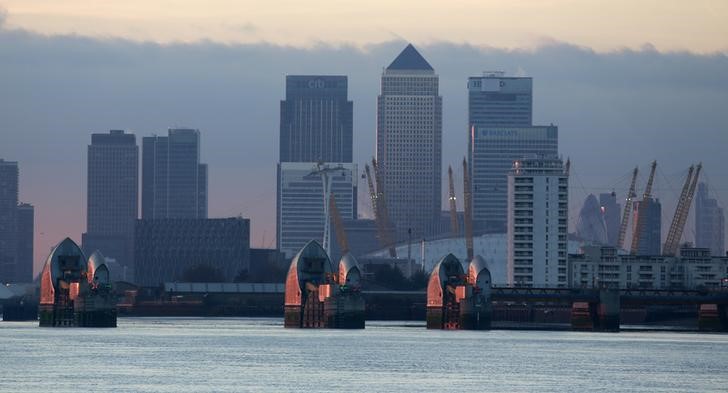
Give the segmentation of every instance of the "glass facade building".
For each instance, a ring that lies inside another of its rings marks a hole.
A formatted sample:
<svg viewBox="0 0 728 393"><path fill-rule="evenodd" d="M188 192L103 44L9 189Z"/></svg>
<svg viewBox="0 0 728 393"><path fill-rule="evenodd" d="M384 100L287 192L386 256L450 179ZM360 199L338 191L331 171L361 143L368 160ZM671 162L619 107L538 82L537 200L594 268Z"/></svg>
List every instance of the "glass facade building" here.
<svg viewBox="0 0 728 393"><path fill-rule="evenodd" d="M286 79L286 99L280 102L280 162L352 162L353 114L353 102L348 100L348 81L346 76L306 75L288 75Z"/></svg>
<svg viewBox="0 0 728 393"><path fill-rule="evenodd" d="M277 233L278 248L287 258L291 258L312 239L322 243L325 223L323 185L323 181L320 175L314 172L318 169L315 162L292 162L278 164ZM337 208L343 220L349 220L357 217L357 165L349 163L330 163L325 165L330 168L342 168L329 174L331 181L331 192L335 199ZM332 225L331 232L335 231Z"/></svg>
<svg viewBox="0 0 728 393"><path fill-rule="evenodd" d="M507 175L512 166L514 161L530 156L557 155L558 151L558 127L551 126L501 127L473 127L470 137L471 145L470 156L473 196L473 217L474 227L477 233L504 233L506 229L507 201Z"/></svg>
<svg viewBox="0 0 728 393"><path fill-rule="evenodd" d="M167 136L143 137L142 182L142 219L172 218L206 218L208 206L207 198L208 180L207 164L200 164L200 131L195 129L170 129Z"/></svg>

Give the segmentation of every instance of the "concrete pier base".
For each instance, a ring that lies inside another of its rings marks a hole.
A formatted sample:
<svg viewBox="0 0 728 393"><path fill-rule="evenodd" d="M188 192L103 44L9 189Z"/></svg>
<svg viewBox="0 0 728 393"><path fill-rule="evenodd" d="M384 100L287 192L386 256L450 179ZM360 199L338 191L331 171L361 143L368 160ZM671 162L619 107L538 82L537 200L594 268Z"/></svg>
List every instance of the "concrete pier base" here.
<svg viewBox="0 0 728 393"><path fill-rule="evenodd" d="M598 313L597 324L594 330L608 332L618 332L620 329L620 294L618 290L600 290L599 297L599 304L597 308Z"/></svg>
<svg viewBox="0 0 728 393"><path fill-rule="evenodd" d="M724 332L728 331L728 318L726 305L714 304L702 304L699 306L698 321L698 327L700 331L717 332Z"/></svg>
<svg viewBox="0 0 728 393"><path fill-rule="evenodd" d="M467 330L489 330L491 326L492 314L492 308L490 302L477 302L478 298L474 298L463 299L460 304L460 329Z"/></svg>

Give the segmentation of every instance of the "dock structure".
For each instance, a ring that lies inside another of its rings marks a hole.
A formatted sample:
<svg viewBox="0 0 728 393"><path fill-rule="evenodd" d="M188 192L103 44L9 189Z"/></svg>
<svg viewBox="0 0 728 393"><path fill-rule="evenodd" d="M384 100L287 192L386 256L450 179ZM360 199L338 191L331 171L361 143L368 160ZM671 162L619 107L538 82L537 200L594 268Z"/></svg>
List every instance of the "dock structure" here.
<svg viewBox="0 0 728 393"><path fill-rule="evenodd" d="M365 325L365 305L360 288L361 271L354 257L349 254L344 255L335 270L326 252L316 241L310 241L292 260L285 283L284 326L288 328L330 328L363 329Z"/></svg>
<svg viewBox="0 0 728 393"><path fill-rule="evenodd" d="M427 289L427 312L426 316L428 329L465 330L490 330L492 313L491 300L491 281L490 272L484 260L479 256L475 256L468 265L467 275L460 262L453 254L449 254L436 264L430 276Z"/></svg>
<svg viewBox="0 0 728 393"><path fill-rule="evenodd" d="M48 258L41 274L40 290L39 323L40 327L116 327L117 319L115 301L112 295L109 270L102 255L96 251L88 261L78 245L67 237L53 249Z"/></svg>

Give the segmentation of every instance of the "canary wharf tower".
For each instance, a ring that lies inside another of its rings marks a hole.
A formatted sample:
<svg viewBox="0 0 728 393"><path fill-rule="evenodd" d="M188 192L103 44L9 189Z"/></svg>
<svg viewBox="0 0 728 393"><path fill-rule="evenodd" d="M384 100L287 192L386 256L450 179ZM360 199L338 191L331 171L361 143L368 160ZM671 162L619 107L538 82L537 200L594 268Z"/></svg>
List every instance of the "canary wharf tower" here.
<svg viewBox="0 0 728 393"><path fill-rule="evenodd" d="M431 236L435 231L441 208L442 123L442 99L439 95L439 79L431 66L410 43L383 72L381 82L381 92L378 97L377 120L377 158L383 182L383 189L390 217L399 241L407 240L409 228L413 240Z"/></svg>

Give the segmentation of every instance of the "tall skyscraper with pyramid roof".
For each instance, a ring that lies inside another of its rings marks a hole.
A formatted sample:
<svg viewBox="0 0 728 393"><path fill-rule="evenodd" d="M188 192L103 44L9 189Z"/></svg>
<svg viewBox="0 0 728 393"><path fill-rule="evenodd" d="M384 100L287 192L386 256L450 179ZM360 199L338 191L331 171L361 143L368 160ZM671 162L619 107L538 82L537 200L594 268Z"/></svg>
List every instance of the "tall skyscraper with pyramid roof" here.
<svg viewBox="0 0 728 393"><path fill-rule="evenodd" d="M442 124L442 99L439 95L439 78L432 67L410 43L383 72L381 80L381 91L378 97L377 120L377 158L383 182L383 189L390 217L399 241L407 240L409 229L413 239L423 239L435 233L441 209Z"/></svg>

